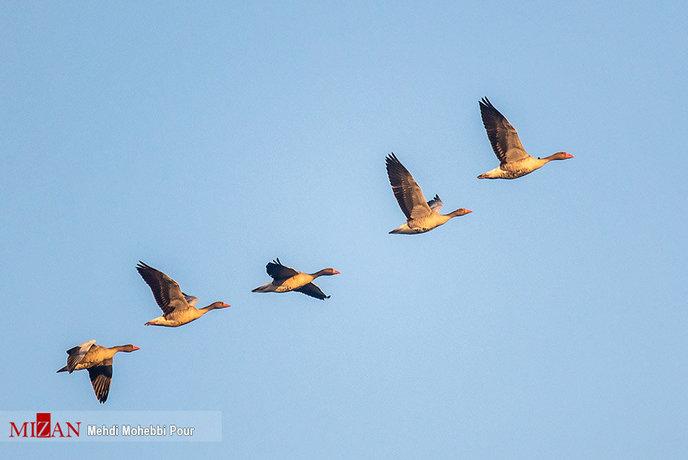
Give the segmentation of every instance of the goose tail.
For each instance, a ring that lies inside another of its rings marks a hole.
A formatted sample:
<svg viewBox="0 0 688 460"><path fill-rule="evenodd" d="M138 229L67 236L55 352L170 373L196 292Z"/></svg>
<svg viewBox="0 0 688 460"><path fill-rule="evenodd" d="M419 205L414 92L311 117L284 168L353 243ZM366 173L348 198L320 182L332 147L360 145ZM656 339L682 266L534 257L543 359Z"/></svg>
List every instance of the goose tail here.
<svg viewBox="0 0 688 460"><path fill-rule="evenodd" d="M263 285L256 288L251 291L253 292L270 292L270 289L269 289L272 285L272 283L268 283L268 284Z"/></svg>

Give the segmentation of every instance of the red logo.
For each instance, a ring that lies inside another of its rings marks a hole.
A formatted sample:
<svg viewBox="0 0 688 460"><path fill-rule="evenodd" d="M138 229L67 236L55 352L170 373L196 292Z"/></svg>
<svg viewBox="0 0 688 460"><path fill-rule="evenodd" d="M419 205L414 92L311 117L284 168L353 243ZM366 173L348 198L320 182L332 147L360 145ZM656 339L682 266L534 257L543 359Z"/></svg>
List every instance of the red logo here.
<svg viewBox="0 0 688 460"><path fill-rule="evenodd" d="M9 422L9 438L71 438L80 436L80 428L81 422L66 422L62 425L58 422L52 423L52 413L36 413L36 417L35 421L25 421L18 425L18 424L12 421Z"/></svg>

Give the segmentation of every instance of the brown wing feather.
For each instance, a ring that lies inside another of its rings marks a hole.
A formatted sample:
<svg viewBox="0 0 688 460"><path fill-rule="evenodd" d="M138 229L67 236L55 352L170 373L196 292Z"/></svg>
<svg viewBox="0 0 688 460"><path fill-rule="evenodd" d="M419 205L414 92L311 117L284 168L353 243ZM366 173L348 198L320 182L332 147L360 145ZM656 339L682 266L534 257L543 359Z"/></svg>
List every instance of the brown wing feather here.
<svg viewBox="0 0 688 460"><path fill-rule="evenodd" d="M95 346L95 340L91 340L67 350L68 355L66 368L69 373L72 373L77 365L79 364L89 350Z"/></svg>
<svg viewBox="0 0 688 460"><path fill-rule="evenodd" d="M110 385L112 377L112 359L104 361L102 365L101 365L88 368L89 375L93 388L95 394L100 403L104 403L107 399L109 392Z"/></svg>
<svg viewBox="0 0 688 460"><path fill-rule="evenodd" d="M436 194L433 199L427 202L428 205L433 211L438 212L442 209L443 203L439 196Z"/></svg>
<svg viewBox="0 0 688 460"><path fill-rule="evenodd" d="M162 272L140 261L136 268L140 275L149 286L154 296L157 303L165 315L177 309L183 309L189 307L188 303L177 282Z"/></svg>
<svg viewBox="0 0 688 460"><path fill-rule="evenodd" d="M67 369L69 373L73 372L77 364L82 360L84 355L81 355L76 354L68 356L67 363Z"/></svg>
<svg viewBox="0 0 688 460"><path fill-rule="evenodd" d="M275 281L279 281L287 279L299 273L292 268L285 266L280 262L279 257L273 261L267 264L266 267L267 274L275 280Z"/></svg>
<svg viewBox="0 0 688 460"><path fill-rule="evenodd" d="M312 283L308 283L300 288L294 290L300 292L306 295L322 300L330 298L330 296L324 294L322 290L316 285Z"/></svg>
<svg viewBox="0 0 688 460"><path fill-rule="evenodd" d="M428 215L432 212L425 198L421 189L407 169L403 166L393 152L386 157L386 167L389 179L392 189L401 209L408 219L417 219Z"/></svg>
<svg viewBox="0 0 688 460"><path fill-rule="evenodd" d="M506 118L497 110L487 98L483 98L479 103L483 123L494 152L501 164L517 161L528 157L529 156L522 144L516 131Z"/></svg>

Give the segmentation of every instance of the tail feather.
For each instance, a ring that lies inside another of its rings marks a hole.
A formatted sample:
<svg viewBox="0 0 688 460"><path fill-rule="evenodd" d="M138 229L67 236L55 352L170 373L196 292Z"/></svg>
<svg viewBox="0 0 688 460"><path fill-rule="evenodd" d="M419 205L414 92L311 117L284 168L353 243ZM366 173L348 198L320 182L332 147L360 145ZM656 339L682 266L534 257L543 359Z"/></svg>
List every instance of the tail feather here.
<svg viewBox="0 0 688 460"><path fill-rule="evenodd" d="M271 285L272 287L272 283L268 283L268 284L263 285L256 288L251 291L253 292L270 292L267 290Z"/></svg>
<svg viewBox="0 0 688 460"><path fill-rule="evenodd" d="M58 372L56 373L64 372L68 372L68 366L65 366L60 369L56 371Z"/></svg>

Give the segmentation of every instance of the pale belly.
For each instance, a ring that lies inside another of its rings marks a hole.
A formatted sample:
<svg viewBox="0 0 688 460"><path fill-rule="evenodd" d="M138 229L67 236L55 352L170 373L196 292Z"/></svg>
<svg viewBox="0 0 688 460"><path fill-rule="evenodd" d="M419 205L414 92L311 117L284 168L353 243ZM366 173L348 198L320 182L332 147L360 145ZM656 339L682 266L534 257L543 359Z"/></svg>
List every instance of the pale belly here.
<svg viewBox="0 0 688 460"><path fill-rule="evenodd" d="M516 162L500 165L500 166L478 176L478 178L485 179L515 179L526 175L542 167L548 161L536 158L530 157Z"/></svg>
<svg viewBox="0 0 688 460"><path fill-rule="evenodd" d="M86 369L102 364L103 361L112 357L113 353L109 353L102 349L100 349L93 351L89 351L75 367L75 370L81 370Z"/></svg>
<svg viewBox="0 0 688 460"><path fill-rule="evenodd" d="M534 171L541 168L546 163L541 160L534 158L527 158L517 162L500 166L501 171L503 171L502 178L509 179L513 179L521 177L533 172Z"/></svg>
<svg viewBox="0 0 688 460"><path fill-rule="evenodd" d="M448 221L449 217L434 213L430 215L419 219L409 220L408 225L409 229L414 233L424 233L434 229L442 225Z"/></svg>
<svg viewBox="0 0 688 460"><path fill-rule="evenodd" d="M300 273L286 280L280 285L275 288L275 292L288 292L293 290L298 289L313 281L313 276L304 273Z"/></svg>
<svg viewBox="0 0 688 460"><path fill-rule="evenodd" d="M173 312L169 315L166 318L176 326L186 324L195 320L202 316L201 311L194 309L189 308L189 309L182 310Z"/></svg>
<svg viewBox="0 0 688 460"><path fill-rule="evenodd" d="M87 361L86 362L82 361L81 361L74 367L74 371L87 369L95 366L99 364L99 363Z"/></svg>

